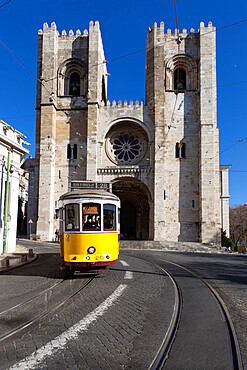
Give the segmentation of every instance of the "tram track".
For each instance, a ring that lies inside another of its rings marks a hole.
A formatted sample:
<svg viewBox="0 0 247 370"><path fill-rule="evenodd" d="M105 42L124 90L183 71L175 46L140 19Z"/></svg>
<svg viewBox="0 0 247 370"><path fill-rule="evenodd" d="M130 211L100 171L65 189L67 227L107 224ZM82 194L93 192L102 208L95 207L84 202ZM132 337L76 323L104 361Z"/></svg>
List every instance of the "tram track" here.
<svg viewBox="0 0 247 370"><path fill-rule="evenodd" d="M243 365L238 341L234 326L227 308L223 300L214 288L205 280L189 269L176 263L163 259L159 259L158 262L153 262L151 259L142 257L137 257L156 266L165 272L171 279L173 283L175 295L174 311L171 320L170 325L162 343L149 367L150 370L166 369L166 363L173 345L175 343L181 320L182 320L183 302L183 291L174 272L169 269L169 265L178 269L184 270L192 276L202 282L207 288L219 307L227 329L231 353L232 367L233 370L243 370ZM165 263L166 267L163 267Z"/></svg>
<svg viewBox="0 0 247 370"><path fill-rule="evenodd" d="M41 312L35 315L30 319L24 319L28 316L27 312L31 315L34 310L35 304L35 300L40 300L42 296L46 295L44 302L44 307L49 305L49 297L47 297L48 293L50 296L50 300L56 300L56 296L51 298L53 291L57 290L61 284L67 281L74 274L71 274L64 279L32 297L0 313L0 330L2 334L0 336L0 342L1 342L31 325L38 321L50 313L58 309L84 289L95 277L93 276L89 278L85 281L71 293L61 300L60 300L54 304L52 304ZM11 322L21 322L18 326L12 325L11 330L7 326L11 326ZM32 303L32 307L30 307L28 311L27 305Z"/></svg>
<svg viewBox="0 0 247 370"><path fill-rule="evenodd" d="M222 313L225 319L228 331L232 354L232 358L233 368L235 370L243 370L243 365L241 355L240 348L235 329L229 312L223 300L215 289L205 280L200 277L195 273L187 268L176 263L165 260L165 261L181 268L187 271L201 281L210 290L216 301L219 305Z"/></svg>
<svg viewBox="0 0 247 370"><path fill-rule="evenodd" d="M62 280L57 283L54 284L50 287L44 290L39 293L38 293L32 297L20 303L16 304L16 305L1 312L0 313L0 318L5 314L9 313L14 310L19 308L20 307L33 301L37 298L47 293L58 286L64 282L64 280Z"/></svg>
<svg viewBox="0 0 247 370"><path fill-rule="evenodd" d="M181 292L178 285L172 275L168 271L157 264L152 263L162 270L168 275L172 282L174 287L175 297L174 308L172 318L166 334L156 355L149 367L150 370L161 369L164 364L166 360L173 342L175 340L176 332L178 329L180 319L181 315L182 303L182 297Z"/></svg>

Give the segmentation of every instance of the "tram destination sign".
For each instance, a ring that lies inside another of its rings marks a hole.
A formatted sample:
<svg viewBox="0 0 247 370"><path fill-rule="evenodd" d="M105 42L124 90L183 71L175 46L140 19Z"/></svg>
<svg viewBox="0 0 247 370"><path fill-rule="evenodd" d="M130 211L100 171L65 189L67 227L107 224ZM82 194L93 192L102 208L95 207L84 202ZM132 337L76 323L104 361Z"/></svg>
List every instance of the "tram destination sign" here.
<svg viewBox="0 0 247 370"><path fill-rule="evenodd" d="M112 192L112 183L108 182L97 182L91 181L72 181L70 185L71 190L86 189L103 190L107 191Z"/></svg>

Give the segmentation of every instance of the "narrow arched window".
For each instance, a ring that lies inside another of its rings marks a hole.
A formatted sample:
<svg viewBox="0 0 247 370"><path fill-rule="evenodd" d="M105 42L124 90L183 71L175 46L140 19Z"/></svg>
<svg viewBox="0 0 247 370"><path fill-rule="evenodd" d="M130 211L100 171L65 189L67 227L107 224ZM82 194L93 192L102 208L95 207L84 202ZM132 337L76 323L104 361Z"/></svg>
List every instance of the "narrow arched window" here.
<svg viewBox="0 0 247 370"><path fill-rule="evenodd" d="M185 69L181 68L176 68L174 72L174 90L186 90L186 73Z"/></svg>
<svg viewBox="0 0 247 370"><path fill-rule="evenodd" d="M176 143L175 152L175 156L176 158L180 158L180 144L178 143Z"/></svg>
<svg viewBox="0 0 247 370"><path fill-rule="evenodd" d="M78 96L80 95L80 76L77 72L73 72L70 76L69 81L69 95Z"/></svg>
<svg viewBox="0 0 247 370"><path fill-rule="evenodd" d="M67 159L71 159L71 146L69 143L67 146Z"/></svg>
<svg viewBox="0 0 247 370"><path fill-rule="evenodd" d="M77 159L77 144L74 144L73 149L73 159Z"/></svg>
<svg viewBox="0 0 247 370"><path fill-rule="evenodd" d="M181 150L181 158L186 158L186 143L182 143Z"/></svg>
<svg viewBox="0 0 247 370"><path fill-rule="evenodd" d="M107 103L106 92L105 80L105 78L103 75L102 78L102 100L106 106Z"/></svg>

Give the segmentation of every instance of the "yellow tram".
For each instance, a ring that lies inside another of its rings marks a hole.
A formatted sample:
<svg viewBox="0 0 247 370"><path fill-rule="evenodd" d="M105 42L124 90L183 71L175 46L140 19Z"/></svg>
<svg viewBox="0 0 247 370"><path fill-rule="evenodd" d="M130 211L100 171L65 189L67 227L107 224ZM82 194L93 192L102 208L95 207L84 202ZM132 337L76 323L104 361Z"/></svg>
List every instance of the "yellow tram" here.
<svg viewBox="0 0 247 370"><path fill-rule="evenodd" d="M94 190L77 190L66 193L59 198L59 213L60 223L59 228L60 254L63 260L63 265L75 269L86 268L105 267L116 263L119 255L120 229L120 199L115 195L106 191Z"/></svg>

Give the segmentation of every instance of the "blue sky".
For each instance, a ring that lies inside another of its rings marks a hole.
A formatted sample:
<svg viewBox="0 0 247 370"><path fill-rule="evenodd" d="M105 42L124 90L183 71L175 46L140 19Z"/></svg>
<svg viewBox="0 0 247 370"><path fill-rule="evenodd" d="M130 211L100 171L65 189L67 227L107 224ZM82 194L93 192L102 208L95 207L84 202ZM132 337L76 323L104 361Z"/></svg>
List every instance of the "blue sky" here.
<svg viewBox="0 0 247 370"><path fill-rule="evenodd" d="M175 29L175 20L173 0L153 1L139 0L125 2L90 0L86 1L74 0L45 0L41 1L13 0L6 5L0 8L0 40L5 43L32 72L36 74L37 42L37 34L43 23L55 21L59 32L79 29L83 31L88 25L90 20L99 20L102 34L106 59L109 60L145 48L147 27L152 27L153 22L165 21L165 28ZM247 141L237 142L247 137L246 123L247 125L246 96L247 82L223 86L222 85L238 82L247 81L246 70L247 51L245 47L247 22L243 23L217 31L217 73L218 95L218 125L220 133L220 164L232 164L230 172L230 206L247 203L247 167L246 163ZM30 151L33 156L35 151L35 109L36 79L0 44L0 117L15 128L25 134L31 144ZM202 20L205 24L210 20L217 29L229 25L247 18L247 1L241 0L234 3L221 0L196 1L192 0L176 0L179 30L193 28L197 31ZM108 97L109 101L116 100L144 99L145 71L145 51L113 61L108 64L108 71L111 75L108 87ZM7 0L0 0L0 6Z"/></svg>

